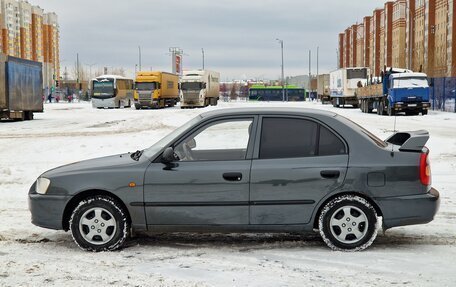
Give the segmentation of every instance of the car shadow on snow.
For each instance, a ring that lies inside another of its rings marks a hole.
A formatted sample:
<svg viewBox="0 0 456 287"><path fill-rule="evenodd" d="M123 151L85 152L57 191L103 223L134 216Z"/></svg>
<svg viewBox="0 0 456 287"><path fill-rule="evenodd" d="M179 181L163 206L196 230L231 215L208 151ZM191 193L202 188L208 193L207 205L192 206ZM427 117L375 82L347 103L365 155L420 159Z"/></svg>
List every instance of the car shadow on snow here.
<svg viewBox="0 0 456 287"><path fill-rule="evenodd" d="M127 251L131 248L140 247L152 248L157 247L161 247L192 250L201 248L216 249L229 249L241 252L246 252L258 250L283 249L328 249L318 233L299 234L289 233L241 233L243 234L233 233L226 234L218 233L150 233L142 232L137 234L127 241L123 249ZM456 245L456 237L450 234L416 234L410 233L404 230L388 230L385 235L380 231L372 246L365 251L384 250L393 250L399 248L412 248L427 245L437 246ZM47 232L42 234L34 233L24 237L16 237L0 236L0 241L10 241L22 244L36 244L45 245L50 244L70 249L80 250L74 242L69 232L59 232L52 234Z"/></svg>
<svg viewBox="0 0 456 287"><path fill-rule="evenodd" d="M326 247L318 233L303 234L276 233L272 234L268 233L264 234L246 233L241 234L235 233L224 234L220 233L210 233L206 234L194 233L139 233L127 242L126 247L137 246L180 248L192 249L195 248L225 248L234 249L242 252L246 252L252 250L280 248L288 248L319 247Z"/></svg>

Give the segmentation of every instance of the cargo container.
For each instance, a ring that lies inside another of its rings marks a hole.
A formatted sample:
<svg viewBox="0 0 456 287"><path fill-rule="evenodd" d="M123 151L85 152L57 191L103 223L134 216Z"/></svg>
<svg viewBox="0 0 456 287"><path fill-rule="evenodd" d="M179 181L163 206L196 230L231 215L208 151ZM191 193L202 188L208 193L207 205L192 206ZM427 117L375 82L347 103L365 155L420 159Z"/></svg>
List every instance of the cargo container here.
<svg viewBox="0 0 456 287"><path fill-rule="evenodd" d="M323 104L329 103L330 101L330 75L328 74L322 74L317 76L317 92L318 98L322 103Z"/></svg>
<svg viewBox="0 0 456 287"><path fill-rule="evenodd" d="M32 120L35 112L43 112L43 87L42 64L38 62L31 61L8 56L2 54L0 57L0 119L25 120Z"/></svg>
<svg viewBox="0 0 456 287"><path fill-rule="evenodd" d="M367 82L367 78L369 73L369 69L362 67L356 67L352 68L345 68L339 69L330 73L330 98L332 103L334 107L339 107L347 105L351 105L355 108L358 108L358 100L355 94L356 89L360 86L365 86Z"/></svg>
<svg viewBox="0 0 456 287"><path fill-rule="evenodd" d="M179 90L178 86L179 80L179 76L175 74L158 71L141 71L136 74L134 100L136 109L149 108L163 108L166 106L174 106L179 100Z"/></svg>
<svg viewBox="0 0 456 287"><path fill-rule="evenodd" d="M429 87L426 73L415 73L409 70L389 68L384 70L382 74L382 81L383 82L358 88L356 92L360 108L363 113L370 113L375 109L379 115L387 115L391 116L403 111L408 115L415 115L420 113L425 116L430 108L429 93Z"/></svg>
<svg viewBox="0 0 456 287"><path fill-rule="evenodd" d="M180 104L181 108L202 107L210 105L214 106L218 103L220 88L219 80L221 75L217 72L206 70L192 70L190 71L184 71L180 85Z"/></svg>

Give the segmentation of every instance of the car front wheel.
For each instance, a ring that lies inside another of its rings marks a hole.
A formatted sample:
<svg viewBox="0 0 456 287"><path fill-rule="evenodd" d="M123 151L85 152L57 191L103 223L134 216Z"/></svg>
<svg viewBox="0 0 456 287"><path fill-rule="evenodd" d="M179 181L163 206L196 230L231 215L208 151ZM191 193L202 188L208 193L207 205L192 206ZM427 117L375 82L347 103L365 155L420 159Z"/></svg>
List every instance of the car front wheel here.
<svg viewBox="0 0 456 287"><path fill-rule="evenodd" d="M373 206L366 199L353 195L345 195L333 199L324 206L319 218L319 231L323 240L332 250L343 251L358 251L363 250L370 246L376 238L378 229L377 222L377 214Z"/></svg>
<svg viewBox="0 0 456 287"><path fill-rule="evenodd" d="M110 197L104 196L94 196L82 200L73 212L69 223L73 238L77 245L84 250L97 252L102 251L110 251L118 249L123 245L128 236L130 227L129 221L126 214L122 208L115 200Z"/></svg>

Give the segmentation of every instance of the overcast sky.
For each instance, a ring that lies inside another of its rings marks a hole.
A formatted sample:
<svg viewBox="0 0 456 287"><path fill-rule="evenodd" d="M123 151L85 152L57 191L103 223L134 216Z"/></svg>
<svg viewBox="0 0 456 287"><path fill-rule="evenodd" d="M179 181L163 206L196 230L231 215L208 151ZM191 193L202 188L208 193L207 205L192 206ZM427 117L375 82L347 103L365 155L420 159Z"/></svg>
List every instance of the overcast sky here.
<svg viewBox="0 0 456 287"><path fill-rule="evenodd" d="M73 69L77 52L81 63L87 65L92 64L92 71L99 67L124 67L132 77L138 58L138 45L142 50L142 70L149 69L171 71L171 58L168 52L169 47L181 47L185 53L183 63L184 69L197 69L202 67L201 47L205 50L206 68L221 72L221 80L260 78L274 79L280 77L280 44L274 39L279 38L284 40L285 76L308 74L308 50L312 49L312 72L316 73L316 50L319 45L319 73L328 72L336 68L336 52L338 40L338 33L357 21L361 23L363 16L372 15L373 9L383 6L384 0L352 0L348 1L334 0L287 0L283 1L259 0L194 0L190 1L164 0L83 0L73 1L51 0L29 0L32 4L37 5L49 12L56 12L59 16L61 60L62 67Z"/></svg>

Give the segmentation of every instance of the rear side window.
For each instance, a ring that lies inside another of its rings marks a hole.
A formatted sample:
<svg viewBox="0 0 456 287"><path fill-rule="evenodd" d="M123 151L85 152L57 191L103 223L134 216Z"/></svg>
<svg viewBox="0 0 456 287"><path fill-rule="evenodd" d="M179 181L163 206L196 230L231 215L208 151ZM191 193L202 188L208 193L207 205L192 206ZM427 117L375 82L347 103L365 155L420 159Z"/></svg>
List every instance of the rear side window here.
<svg viewBox="0 0 456 287"><path fill-rule="evenodd" d="M346 148L344 143L335 134L325 127L320 125L319 146L318 156L324 156L335 155L346 154Z"/></svg>
<svg viewBox="0 0 456 287"><path fill-rule="evenodd" d="M264 118L262 122L262 129L260 145L260 152L259 157L262 159L289 158L315 156L317 152L317 134L318 124L309 120L286 118Z"/></svg>
<svg viewBox="0 0 456 287"><path fill-rule="evenodd" d="M262 128L260 144L260 150L259 159L291 158L338 155L347 153L346 147L343 141L331 131L327 128L317 123L310 120L287 118L264 118L262 122Z"/></svg>

